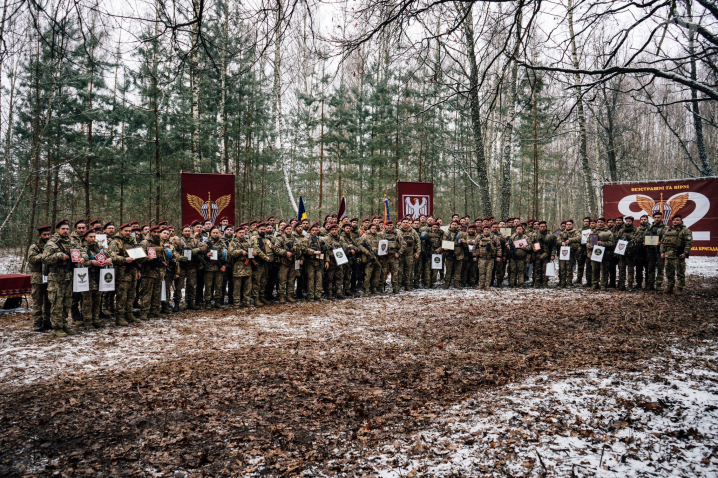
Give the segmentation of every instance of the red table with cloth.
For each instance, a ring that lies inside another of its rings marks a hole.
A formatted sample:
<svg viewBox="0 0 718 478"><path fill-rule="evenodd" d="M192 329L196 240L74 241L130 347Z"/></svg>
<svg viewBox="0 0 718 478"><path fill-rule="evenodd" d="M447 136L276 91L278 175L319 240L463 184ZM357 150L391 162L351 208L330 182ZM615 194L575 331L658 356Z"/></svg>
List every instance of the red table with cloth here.
<svg viewBox="0 0 718 478"><path fill-rule="evenodd" d="M4 274L0 276L0 297L5 298L22 297L23 295L31 293L31 276L24 274Z"/></svg>

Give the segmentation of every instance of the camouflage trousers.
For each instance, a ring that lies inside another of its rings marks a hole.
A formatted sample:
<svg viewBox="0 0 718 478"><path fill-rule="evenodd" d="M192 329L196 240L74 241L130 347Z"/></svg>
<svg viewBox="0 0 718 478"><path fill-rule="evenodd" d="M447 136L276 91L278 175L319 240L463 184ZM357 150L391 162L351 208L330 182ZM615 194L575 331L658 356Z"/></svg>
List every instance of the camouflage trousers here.
<svg viewBox="0 0 718 478"><path fill-rule="evenodd" d="M591 261L592 280L591 284L594 289L599 289L599 285L602 290L606 289L608 285L609 273L608 260L609 258L604 257L604 262L597 262Z"/></svg>
<svg viewBox="0 0 718 478"><path fill-rule="evenodd" d="M140 282L140 286L139 290L140 296L140 305L141 315L145 317L150 313L159 314L161 306L161 291L163 276L156 270L149 271L142 275Z"/></svg>
<svg viewBox="0 0 718 478"><path fill-rule="evenodd" d="M185 289L185 297L187 305L194 303L196 299L197 279L197 267L188 267L186 268L180 268L179 278L174 279L174 289L173 298L174 302L179 304L183 297L182 289Z"/></svg>
<svg viewBox="0 0 718 478"><path fill-rule="evenodd" d="M390 253L382 259L383 267L382 282L377 286L381 288L384 285L387 272L391 272L391 285L394 292L398 292L400 290L401 282L401 278L400 259L395 257L394 253Z"/></svg>
<svg viewBox="0 0 718 478"><path fill-rule="evenodd" d="M433 288L436 283L438 275L438 269L432 269L432 260L431 255L425 258L423 266L423 283L424 287Z"/></svg>
<svg viewBox="0 0 718 478"><path fill-rule="evenodd" d="M648 251L647 264L646 283L647 287L661 288L664 278L665 260L658 255Z"/></svg>
<svg viewBox="0 0 718 478"><path fill-rule="evenodd" d="M573 280L573 270L576 263L576 251L572 249L568 260L559 260L559 286L567 287L571 287Z"/></svg>
<svg viewBox="0 0 718 478"><path fill-rule="evenodd" d="M576 280L579 285L581 283L584 275L584 268L585 272L587 286L591 286L592 280L592 262L589 258L587 253L586 246L581 246L577 254L577 261L578 267Z"/></svg>
<svg viewBox="0 0 718 478"><path fill-rule="evenodd" d="M404 254L399 257L398 262L399 269L401 272L401 284L406 290L410 290L415 284L414 273L414 269L415 261L418 262L418 259L415 259L413 254L411 253L409 254Z"/></svg>
<svg viewBox="0 0 718 478"><path fill-rule="evenodd" d="M328 296L331 297L343 294L343 289L344 277L346 265L338 266L334 260L330 260L327 272L327 281L325 285L325 289Z"/></svg>
<svg viewBox="0 0 718 478"><path fill-rule="evenodd" d="M478 262L478 288L483 289L489 289L490 284L495 262L495 257L480 257Z"/></svg>
<svg viewBox="0 0 718 478"><path fill-rule="evenodd" d="M305 262L305 267L307 274L307 296L308 300L320 300L322 293L322 261L315 259L307 259Z"/></svg>
<svg viewBox="0 0 718 478"><path fill-rule="evenodd" d="M62 280L58 281L48 281L47 291L49 300L51 305L50 314L50 319L53 329L57 330L67 327L67 319L72 303L72 284L71 280Z"/></svg>
<svg viewBox="0 0 718 478"><path fill-rule="evenodd" d="M546 276L546 269L547 265L550 260L550 257L541 258L535 257L533 264L534 264L533 271L533 283L534 287L546 287L548 284L548 279Z"/></svg>
<svg viewBox="0 0 718 478"><path fill-rule="evenodd" d="M250 299L252 295L252 276L247 275L245 276L234 276L233 279L234 285L233 294L233 298L235 306L240 304L244 306L250 306Z"/></svg>
<svg viewBox="0 0 718 478"><path fill-rule="evenodd" d="M32 308L33 324L35 328L48 328L52 327L50 318L51 314L51 305L48 293L48 284L44 284L32 284L31 296L32 300Z"/></svg>
<svg viewBox="0 0 718 478"><path fill-rule="evenodd" d="M518 258L519 257L510 259L510 263L509 286L513 287L517 286L521 287L525 284L526 257Z"/></svg>
<svg viewBox="0 0 718 478"><path fill-rule="evenodd" d="M419 254L419 258L414 260L413 274L412 276L413 282L412 286L417 289L421 284L422 275L423 275L425 255L423 254Z"/></svg>
<svg viewBox="0 0 718 478"><path fill-rule="evenodd" d="M107 312L108 314L115 311L115 303L116 291L102 292L102 301L101 310Z"/></svg>
<svg viewBox="0 0 718 478"><path fill-rule="evenodd" d="M102 293L98 290L91 290L86 292L82 292L82 315L85 325L90 325L94 322L99 322L99 315L101 307Z"/></svg>
<svg viewBox="0 0 718 478"><path fill-rule="evenodd" d="M204 295L203 297L205 302L209 302L214 298L215 302L221 303L222 299L223 271L217 270L214 271L206 270L204 276Z"/></svg>
<svg viewBox="0 0 718 478"><path fill-rule="evenodd" d="M640 289L643 282L643 260L639 257L631 257L621 256L619 259L619 269L618 288L621 289L626 287L626 278L628 281L627 287L631 290L634 286L634 280L635 278L636 287Z"/></svg>
<svg viewBox="0 0 718 478"><path fill-rule="evenodd" d="M506 277L507 257L502 257L500 262L495 262L493 272L493 279L495 279L497 288L501 288L503 284L504 278Z"/></svg>
<svg viewBox="0 0 718 478"><path fill-rule="evenodd" d="M363 287L366 295L368 293L370 288L377 288L381 287L383 290L383 282L385 279L382 266L372 259L370 259L365 265L365 273Z"/></svg>
<svg viewBox="0 0 718 478"><path fill-rule="evenodd" d="M116 269L116 298L117 318L130 319L132 315L134 302L136 297L137 279L137 270L133 267L128 269L125 265Z"/></svg>
<svg viewBox="0 0 718 478"><path fill-rule="evenodd" d="M446 267L444 287L448 287L453 284L458 284L460 281L460 274L463 260L458 260L453 257L448 257L448 255L445 259L445 269Z"/></svg>
<svg viewBox="0 0 718 478"><path fill-rule="evenodd" d="M464 265L462 273L462 282L470 287L476 286L478 283L479 265L479 261L477 257L469 257L463 261Z"/></svg>
<svg viewBox="0 0 718 478"><path fill-rule="evenodd" d="M279 298L286 297L294 297L295 291L295 281L299 272L300 271L295 270L295 264L293 259L290 264L281 263L279 270L278 294Z"/></svg>
<svg viewBox="0 0 718 478"><path fill-rule="evenodd" d="M678 290L682 292L685 287L685 279L686 263L685 259L677 258L665 258L665 268L666 290L673 290L675 284ZM677 276L677 284L675 283Z"/></svg>

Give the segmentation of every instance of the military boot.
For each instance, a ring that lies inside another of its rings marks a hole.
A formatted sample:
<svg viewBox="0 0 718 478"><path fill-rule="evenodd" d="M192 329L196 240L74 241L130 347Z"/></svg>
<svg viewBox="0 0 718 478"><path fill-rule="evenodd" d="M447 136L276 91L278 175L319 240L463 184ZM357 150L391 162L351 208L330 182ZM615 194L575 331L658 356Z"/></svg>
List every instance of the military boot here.
<svg viewBox="0 0 718 478"><path fill-rule="evenodd" d="M68 326L64 326L66 327L63 327L63 331L64 331L66 335L76 335L77 333L75 330Z"/></svg>
<svg viewBox="0 0 718 478"><path fill-rule="evenodd" d="M363 291L363 296L366 297L367 297L373 294L373 290L369 291L371 290L368 288L364 288Z"/></svg>
<svg viewBox="0 0 718 478"><path fill-rule="evenodd" d="M213 307L217 309L225 309L225 307L221 302L221 300L215 300Z"/></svg>
<svg viewBox="0 0 718 478"><path fill-rule="evenodd" d="M83 323L84 327L88 330L91 330L95 328L93 324L93 322L91 318L85 318L84 325Z"/></svg>
<svg viewBox="0 0 718 478"><path fill-rule="evenodd" d="M191 302L187 303L187 309L190 310L200 310L200 308L196 305L194 301L189 301Z"/></svg>
<svg viewBox="0 0 718 478"><path fill-rule="evenodd" d="M290 294L288 294L286 298L287 302L292 303L296 303L296 299Z"/></svg>
<svg viewBox="0 0 718 478"><path fill-rule="evenodd" d="M286 302L286 300L284 296L280 296L278 300L278 303L281 304L285 304Z"/></svg>
<svg viewBox="0 0 718 478"><path fill-rule="evenodd" d="M144 321L148 321L149 319L149 318L148 314L143 312L138 318L134 318L133 323L140 323Z"/></svg>
<svg viewBox="0 0 718 478"><path fill-rule="evenodd" d="M119 315L116 317L115 324L118 326L123 326L121 327L127 326L130 324L121 316L123 315Z"/></svg>
<svg viewBox="0 0 718 478"><path fill-rule="evenodd" d="M205 301L205 310L209 310L212 309L212 305L211 301Z"/></svg>
<svg viewBox="0 0 718 478"><path fill-rule="evenodd" d="M260 302L261 300L264 305L271 305L271 301L262 296L261 298L260 296Z"/></svg>
<svg viewBox="0 0 718 478"><path fill-rule="evenodd" d="M343 292L338 292L336 296L338 300L339 299L342 300L346 299L346 297Z"/></svg>
<svg viewBox="0 0 718 478"><path fill-rule="evenodd" d="M99 317L95 317L97 318L94 318L92 324L94 328L99 329L104 327L103 323L100 321Z"/></svg>
<svg viewBox="0 0 718 478"><path fill-rule="evenodd" d="M53 333L56 338L63 338L67 337L68 334L62 329L61 328L57 328L53 330Z"/></svg>
<svg viewBox="0 0 718 478"><path fill-rule="evenodd" d="M679 288L675 290L675 295L678 296L682 295L683 294L683 290Z"/></svg>
<svg viewBox="0 0 718 478"><path fill-rule="evenodd" d="M673 294L674 291L672 287L668 287L664 290L664 294L669 295L669 294Z"/></svg>
<svg viewBox="0 0 718 478"><path fill-rule="evenodd" d="M171 309L168 302L161 302L161 309L160 313L163 314L169 314L171 311Z"/></svg>
<svg viewBox="0 0 718 478"><path fill-rule="evenodd" d="M260 308L264 306L264 304L261 300L257 299L255 299L254 303L254 307Z"/></svg>
<svg viewBox="0 0 718 478"><path fill-rule="evenodd" d="M180 304L179 300L175 300L171 311L174 313L175 313L179 312L180 308Z"/></svg>

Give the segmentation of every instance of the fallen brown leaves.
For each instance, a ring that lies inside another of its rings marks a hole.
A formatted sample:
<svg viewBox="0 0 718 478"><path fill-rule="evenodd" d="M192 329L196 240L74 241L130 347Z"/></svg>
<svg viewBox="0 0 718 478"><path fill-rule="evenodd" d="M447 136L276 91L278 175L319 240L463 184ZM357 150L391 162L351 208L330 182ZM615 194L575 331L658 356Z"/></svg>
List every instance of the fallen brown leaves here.
<svg viewBox="0 0 718 478"><path fill-rule="evenodd" d="M717 334L718 282L715 278L690 280L697 291L679 299L656 294L547 293L532 296L530 301L502 298L502 292L487 294L488 300L470 301L433 295L401 295L400 306L383 311L381 299L353 302L382 323L387 334L403 340L355 341L350 334L315 340L310 336L282 344L249 345L228 351L200 350L185 359L173 359L137 369L73 380L65 379L3 389L0 402L0 475L89 474L114 475L124 474L237 475L295 475L310 468L316 473L355 475L365 473L345 451L411 433L436 416L433 411L463 401L474 391L491 389L534 373L590 367L639 371L645 361L679 342L715 340ZM312 314L320 315L331 303L312 307ZM661 405L647 402L643 407L648 410ZM301 315L303 305L291 306Z"/></svg>

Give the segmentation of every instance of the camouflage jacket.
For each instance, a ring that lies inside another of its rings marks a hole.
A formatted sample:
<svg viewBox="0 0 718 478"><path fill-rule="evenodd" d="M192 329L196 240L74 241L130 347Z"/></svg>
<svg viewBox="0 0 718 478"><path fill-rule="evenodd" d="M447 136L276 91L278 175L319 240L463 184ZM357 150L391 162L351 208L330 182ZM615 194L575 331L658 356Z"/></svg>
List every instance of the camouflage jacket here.
<svg viewBox="0 0 718 478"><path fill-rule="evenodd" d="M97 242L90 244L83 240L81 254L89 270L90 288L93 291L98 290L98 284L101 267L99 266L92 265L91 261L96 259L96 257L102 250L100 246Z"/></svg>
<svg viewBox="0 0 718 478"><path fill-rule="evenodd" d="M229 244L229 250L228 254L232 259L234 264L233 267L233 277L246 277L252 275L252 266L251 261L247 256L248 249L250 248L250 240L242 237L235 236Z"/></svg>
<svg viewBox="0 0 718 478"><path fill-rule="evenodd" d="M404 255L421 254L421 243L419 234L412 228L409 228L409 230L404 230L403 227L400 227L397 232L404 239L405 245L404 251Z"/></svg>
<svg viewBox="0 0 718 478"><path fill-rule="evenodd" d="M70 254L70 249L73 248L69 237L63 238L58 234L54 234L47 242L43 250L43 263L48 266L48 283L52 282L69 281L72 279L72 270L75 266L71 263ZM63 254L67 255L69 259L63 259Z"/></svg>
<svg viewBox="0 0 718 478"><path fill-rule="evenodd" d="M387 256L393 256L394 254L398 254L401 256L404 252L406 245L403 237L398 233L396 229L394 229L390 232L384 231L378 233L380 240L388 240Z"/></svg>
<svg viewBox="0 0 718 478"><path fill-rule="evenodd" d="M83 248L83 243L84 241L82 236L81 236L76 232L72 232L70 235L70 241L72 245L72 248L79 249Z"/></svg>
<svg viewBox="0 0 718 478"><path fill-rule="evenodd" d="M581 244L582 236L581 231L575 228L570 229L572 230L563 230L559 236L557 248L561 248L561 243L567 242L572 251L576 251L580 248Z"/></svg>
<svg viewBox="0 0 718 478"><path fill-rule="evenodd" d="M200 264L198 257L200 250L200 241L195 237L191 236L188 238L181 236L178 241L175 242L174 249L178 256L178 262L181 270L187 270L197 268ZM191 251L191 259L188 259L185 255L186 250Z"/></svg>
<svg viewBox="0 0 718 478"><path fill-rule="evenodd" d="M159 237L155 238L148 234L148 237L140 243L140 246L148 257L142 261L141 265L143 276L150 277L155 277L162 276L166 260L164 248L161 243ZM156 258L150 260L150 249L153 249Z"/></svg>
<svg viewBox="0 0 718 478"><path fill-rule="evenodd" d="M38 241L32 244L29 248L27 258L28 267L31 277L31 284L35 285L38 284L43 284L43 263L42 261L44 248L48 241L46 240L38 239Z"/></svg>
<svg viewBox="0 0 718 478"><path fill-rule="evenodd" d="M130 237L126 239L118 232L110 242L108 252L113 263L116 267L119 265L125 265L125 260L128 256L126 251L128 248L137 247L138 243L134 238ZM126 264L131 267L136 263L136 261L131 263Z"/></svg>
<svg viewBox="0 0 718 478"><path fill-rule="evenodd" d="M692 232L683 224L676 226L672 226L666 227L663 231L663 235L660 244L660 253L665 255L666 258L679 258L680 254L685 254L685 257L689 257L693 241Z"/></svg>
<svg viewBox="0 0 718 478"><path fill-rule="evenodd" d="M379 233L366 232L361 238L358 244L359 248L363 255L363 262L368 262L378 258L377 254L380 237Z"/></svg>
<svg viewBox="0 0 718 478"><path fill-rule="evenodd" d="M514 244L513 248L516 258L521 259L525 258L532 250L532 243L529 237L525 234L520 234L516 233L510 237L511 245L510 243L509 247L512 248L511 243ZM515 242L520 240L524 240L528 243L524 247L520 248L515 248Z"/></svg>
<svg viewBox="0 0 718 478"><path fill-rule="evenodd" d="M324 237L324 243L327 256L330 260L330 265L337 266L334 256L333 250L340 248L344 251L345 256L349 256L349 247L347 243L344 238L338 235L336 236L330 233Z"/></svg>
<svg viewBox="0 0 718 478"><path fill-rule="evenodd" d="M441 253L440 249L441 247L443 235L443 231L439 230L434 232L430 227L426 232L422 232L422 238L421 236L422 244L422 251L428 256L435 254Z"/></svg>
<svg viewBox="0 0 718 478"><path fill-rule="evenodd" d="M480 235L475 233L473 234L467 232L467 236L466 253L467 258L476 258L477 252L476 246Z"/></svg>
<svg viewBox="0 0 718 478"><path fill-rule="evenodd" d="M541 248L536 252L532 246L532 250L534 259L539 259L541 260L550 259L550 256L555 256L556 252L556 246L557 242L556 237L551 233L547 231L544 233L537 231L531 235L531 242L535 245L537 242Z"/></svg>
<svg viewBox="0 0 718 478"><path fill-rule="evenodd" d="M606 248L606 252L609 256L612 249L615 244L614 237L613 233L609 229L608 227L604 226L602 227L598 227L591 233L598 234L598 240L602 243L600 244ZM589 244L587 248L588 250L589 257L592 257L593 249ZM605 256L603 260L604 262L607 258Z"/></svg>
<svg viewBox="0 0 718 478"><path fill-rule="evenodd" d="M475 247L478 257L486 259L489 258L493 259L502 257L501 244L498 236L491 233L487 235L482 234L477 237L477 243Z"/></svg>
<svg viewBox="0 0 718 478"><path fill-rule="evenodd" d="M659 242L662 237L665 227L663 221L655 221L646 229L645 236L659 236ZM659 254L660 245L656 246L645 246L648 253Z"/></svg>
<svg viewBox="0 0 718 478"><path fill-rule="evenodd" d="M220 271L221 267L225 265L227 258L226 248L224 240L221 237L216 239L210 239L200 244L200 252L204 257L205 261L209 264L209 268L205 267L205 271L214 272ZM206 255L212 251L217 251L217 260L213 260Z"/></svg>
<svg viewBox="0 0 718 478"><path fill-rule="evenodd" d="M319 256L314 253L318 251L326 256L326 249L324 243L324 238L317 236L313 236L309 235L303 238L302 247L304 258L304 260L317 261L323 261Z"/></svg>
<svg viewBox="0 0 718 478"><path fill-rule="evenodd" d="M347 257L351 259L357 259L360 252L359 250L358 243L362 236L355 236L352 230L348 235L343 231L340 235L346 243L348 248L347 253ZM351 251L355 251L353 255Z"/></svg>
<svg viewBox="0 0 718 478"><path fill-rule="evenodd" d="M253 250L255 261L260 262L272 262L274 259L274 254L270 247L266 244L269 239L265 236L264 238L260 237L258 233L256 233L253 235L250 234L250 246Z"/></svg>
<svg viewBox="0 0 718 478"><path fill-rule="evenodd" d="M291 235L281 234L276 239L276 245L275 254L280 259L280 263L286 265L293 265L295 260L301 259L301 238L292 233ZM292 258L288 257L288 253L292 253Z"/></svg>
<svg viewBox="0 0 718 478"><path fill-rule="evenodd" d="M457 229L455 230L450 229L445 232L443 236L442 241L447 241L454 242L454 251L449 250L445 253L447 257L451 258L455 258L457 260L463 260L465 257L465 248L468 235L464 232L462 232Z"/></svg>
<svg viewBox="0 0 718 478"><path fill-rule="evenodd" d="M505 258L509 255L508 244L508 237L499 232L493 233L492 231L492 235L498 237L500 243L501 249L501 257Z"/></svg>

